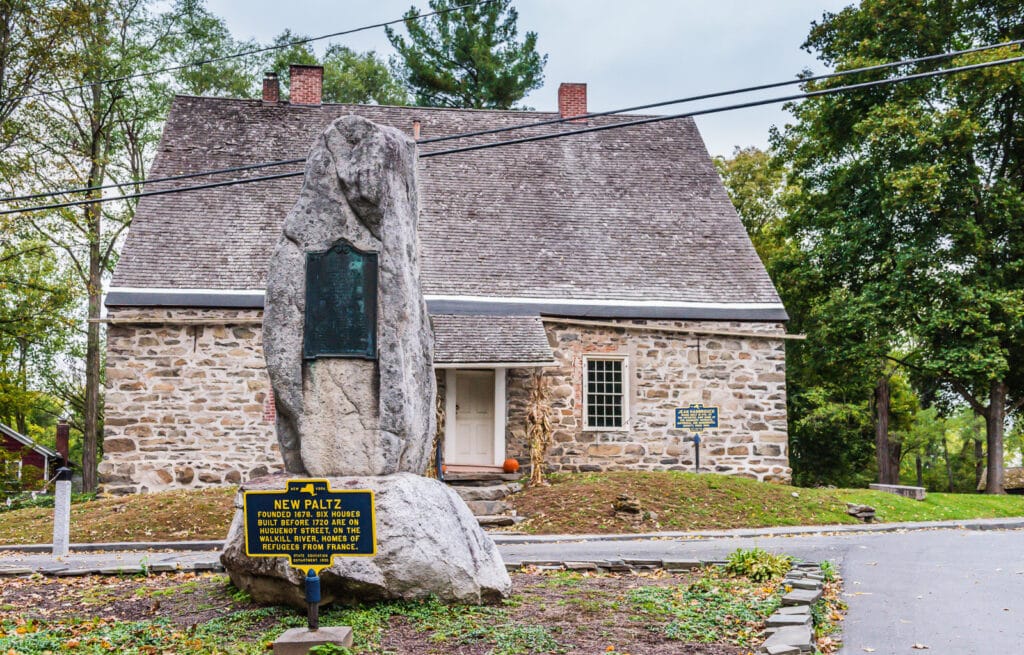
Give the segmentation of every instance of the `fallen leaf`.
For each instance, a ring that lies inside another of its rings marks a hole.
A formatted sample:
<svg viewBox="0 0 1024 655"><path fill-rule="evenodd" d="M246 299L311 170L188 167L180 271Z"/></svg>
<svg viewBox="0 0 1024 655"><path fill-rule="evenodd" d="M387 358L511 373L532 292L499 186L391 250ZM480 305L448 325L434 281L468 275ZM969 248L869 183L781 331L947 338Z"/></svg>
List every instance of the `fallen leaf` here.
<svg viewBox="0 0 1024 655"><path fill-rule="evenodd" d="M923 644L917 643L916 643L911 646L912 649L921 650L929 649L929 646Z"/></svg>
<svg viewBox="0 0 1024 655"><path fill-rule="evenodd" d="M871 652L875 652L876 648L864 647L862 649L863 651L871 653Z"/></svg>

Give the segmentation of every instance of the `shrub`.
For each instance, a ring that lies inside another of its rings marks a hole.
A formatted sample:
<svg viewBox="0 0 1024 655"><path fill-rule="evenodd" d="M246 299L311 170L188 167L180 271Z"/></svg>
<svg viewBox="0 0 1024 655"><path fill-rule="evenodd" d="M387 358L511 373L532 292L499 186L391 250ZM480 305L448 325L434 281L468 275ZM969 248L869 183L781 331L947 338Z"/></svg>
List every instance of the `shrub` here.
<svg viewBox="0 0 1024 655"><path fill-rule="evenodd" d="M745 577L756 582L762 582L785 575L791 567L792 559L788 556L772 554L760 548L747 549L738 549L729 555L726 566L726 571L731 575Z"/></svg>

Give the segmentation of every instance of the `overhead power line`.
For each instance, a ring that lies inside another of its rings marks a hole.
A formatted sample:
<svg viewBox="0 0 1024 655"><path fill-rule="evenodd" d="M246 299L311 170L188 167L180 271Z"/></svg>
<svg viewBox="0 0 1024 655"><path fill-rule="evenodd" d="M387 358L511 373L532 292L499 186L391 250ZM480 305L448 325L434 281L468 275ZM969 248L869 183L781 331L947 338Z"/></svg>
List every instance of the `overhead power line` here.
<svg viewBox="0 0 1024 655"><path fill-rule="evenodd" d="M907 59L812 76L768 83L752 86L679 98L636 106L561 118L527 122L515 125L417 140L420 145L513 131L592 118L619 114L734 95L816 81L839 78L862 73L879 71L913 64L952 58L958 56L1000 48L1024 45L1024 39ZM116 188L122 188L167 181L173 181L305 162L305 158L296 158L171 176L85 187L11 197L0 198L0 202L15 202Z"/></svg>
<svg viewBox="0 0 1024 655"><path fill-rule="evenodd" d="M675 114L649 117L568 131L532 136L421 153L418 157L427 158L573 136L590 133L712 114L765 105L835 95L852 91L891 85L911 81L1023 62L1024 56L931 71L807 92ZM100 202L108 202L237 185L302 176L303 170L286 173L210 183L206 184L134 193L120 196L74 201L0 211L0 215L71 207Z"/></svg>
<svg viewBox="0 0 1024 655"><path fill-rule="evenodd" d="M33 200L50 197L103 190L136 186L161 182L183 180L220 174L240 172L257 169L268 168L305 162L304 157L295 159L281 160L184 174L133 181L111 183L99 186L83 187L4 198L0 198L0 202L9 202Z"/></svg>
<svg viewBox="0 0 1024 655"><path fill-rule="evenodd" d="M914 58L806 77L705 94L606 111L588 113L575 116L539 121L524 124L437 137L418 140L419 145L472 137L514 131L531 127L550 125L598 117L631 112L764 90L882 70L918 63L947 59L963 55L1005 47L1024 45L1024 39L1012 41Z"/></svg>
<svg viewBox="0 0 1024 655"><path fill-rule="evenodd" d="M1024 61L1024 56L1018 57L902 76L895 78L859 83L815 91L789 95L682 113L663 115L584 128L568 132L554 133L524 137L490 143L478 144L422 153L418 156L424 158L487 149L492 147L512 145L621 128L718 113L759 106L825 96L962 72L966 72Z"/></svg>
<svg viewBox="0 0 1024 655"><path fill-rule="evenodd" d="M183 63L151 71L136 73L58 89L49 89L14 97L9 100L18 101L90 88L96 84L106 84L142 78L186 69L286 48L331 38L339 37L406 22L408 20L418 20L480 5L490 4L496 0L477 0L465 4L419 15L411 19L401 18L318 36L293 40L283 44L254 48L236 53Z"/></svg>

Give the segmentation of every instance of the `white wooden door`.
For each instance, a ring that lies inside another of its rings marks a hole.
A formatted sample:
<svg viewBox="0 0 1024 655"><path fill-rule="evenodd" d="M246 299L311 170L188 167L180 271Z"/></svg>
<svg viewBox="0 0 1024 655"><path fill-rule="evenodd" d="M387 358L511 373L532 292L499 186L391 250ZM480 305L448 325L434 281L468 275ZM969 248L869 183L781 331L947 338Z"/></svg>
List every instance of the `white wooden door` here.
<svg viewBox="0 0 1024 655"><path fill-rule="evenodd" d="M494 462L494 426L495 422L494 391L494 371L461 371L456 371L456 431L454 459L449 462L453 464L467 464L491 466Z"/></svg>

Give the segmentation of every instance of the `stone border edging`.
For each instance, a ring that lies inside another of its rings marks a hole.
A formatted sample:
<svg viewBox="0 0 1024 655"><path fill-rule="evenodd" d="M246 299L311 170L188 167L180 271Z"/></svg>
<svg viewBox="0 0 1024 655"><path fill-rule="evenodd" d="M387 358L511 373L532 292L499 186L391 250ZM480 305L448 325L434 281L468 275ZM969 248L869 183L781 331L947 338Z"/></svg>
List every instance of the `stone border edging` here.
<svg viewBox="0 0 1024 655"><path fill-rule="evenodd" d="M69 549L72 552L136 551L147 550L196 551L209 550L221 550L224 545L224 541L178 541L176 542L118 542L78 543L70 544ZM0 545L0 552L42 552L47 553L52 551L52 544L31 544L29 545Z"/></svg>
<svg viewBox="0 0 1024 655"><path fill-rule="evenodd" d="M1024 529L1024 517L1014 518L1005 518L871 524L843 524L762 528L743 528L728 530L681 532L659 532L628 534L623 533L609 534L518 535L489 532L496 544L522 544L590 541L629 541L651 539L700 539L766 537L843 533L882 532L894 532L904 530L946 529L985 530L1008 529Z"/></svg>
<svg viewBox="0 0 1024 655"><path fill-rule="evenodd" d="M1024 517L873 524L843 524L765 528L746 528L712 531L595 534L524 535L488 532L496 544L523 544L591 541L635 541L651 539L694 539L739 538L870 532L894 532L904 530L949 529L980 530L1024 529ZM218 550L223 548L224 541L180 541L176 542L132 542L78 543L69 545L72 552L133 551L144 550ZM0 545L0 551L17 552L51 552L52 544L31 544L27 545Z"/></svg>
<svg viewBox="0 0 1024 655"><path fill-rule="evenodd" d="M815 652L816 648L811 607L822 598L826 579L819 564L801 562L793 565L782 581L784 594L781 599L781 606L766 619L766 629L769 635L757 652L769 655L796 655Z"/></svg>

